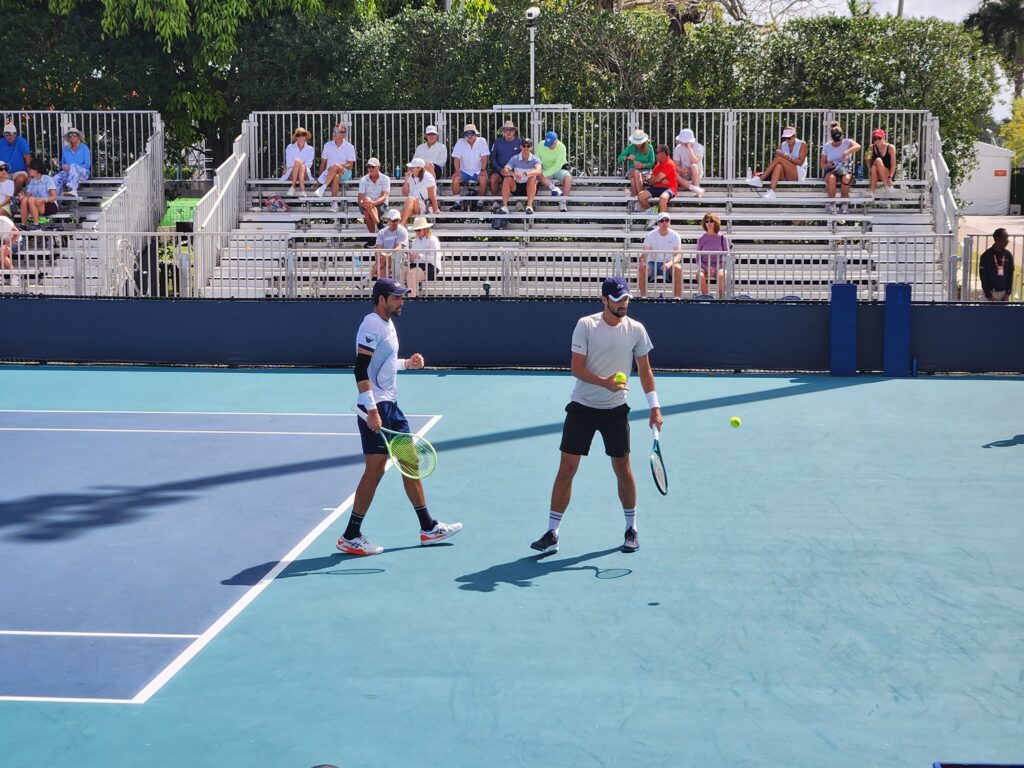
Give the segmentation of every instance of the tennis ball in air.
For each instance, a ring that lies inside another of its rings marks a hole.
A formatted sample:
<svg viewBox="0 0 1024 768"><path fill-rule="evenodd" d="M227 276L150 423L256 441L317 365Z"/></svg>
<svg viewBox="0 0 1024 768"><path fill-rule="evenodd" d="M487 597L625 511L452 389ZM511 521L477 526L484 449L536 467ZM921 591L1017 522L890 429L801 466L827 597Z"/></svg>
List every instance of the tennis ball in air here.
<svg viewBox="0 0 1024 768"><path fill-rule="evenodd" d="M621 371L614 374L613 379L614 382L619 384L626 383L628 379L627 375Z"/></svg>
<svg viewBox="0 0 1024 768"><path fill-rule="evenodd" d="M741 418L737 416L732 416L729 421L730 425L734 428L739 428L742 424Z"/></svg>

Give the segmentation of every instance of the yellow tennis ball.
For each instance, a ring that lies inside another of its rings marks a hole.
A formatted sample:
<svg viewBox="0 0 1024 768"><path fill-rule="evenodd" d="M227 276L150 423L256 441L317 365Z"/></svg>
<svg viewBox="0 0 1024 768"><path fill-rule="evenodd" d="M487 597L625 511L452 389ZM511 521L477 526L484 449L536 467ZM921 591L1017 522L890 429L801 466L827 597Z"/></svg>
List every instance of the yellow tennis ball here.
<svg viewBox="0 0 1024 768"><path fill-rule="evenodd" d="M729 421L730 425L734 428L739 428L742 424L741 418L737 416L732 416Z"/></svg>
<svg viewBox="0 0 1024 768"><path fill-rule="evenodd" d="M621 371L614 374L613 379L614 382L619 384L626 383L628 379L627 375Z"/></svg>

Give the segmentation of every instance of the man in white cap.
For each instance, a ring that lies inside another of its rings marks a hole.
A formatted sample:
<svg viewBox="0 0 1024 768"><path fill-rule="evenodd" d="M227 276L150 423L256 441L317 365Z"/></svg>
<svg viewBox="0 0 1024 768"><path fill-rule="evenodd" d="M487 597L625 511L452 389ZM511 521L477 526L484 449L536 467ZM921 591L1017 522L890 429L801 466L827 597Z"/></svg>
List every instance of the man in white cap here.
<svg viewBox="0 0 1024 768"><path fill-rule="evenodd" d="M340 182L350 180L353 175L353 170L356 160L356 153L353 145L347 139L347 128L339 123L332 128L332 139L324 144L321 155L321 161L318 179L321 186L314 193L319 197L323 197L329 186L333 197L339 197Z"/></svg>
<svg viewBox="0 0 1024 768"><path fill-rule="evenodd" d="M456 200L451 211L462 211L461 188L463 184L477 186L480 194L485 194L487 181L486 173L489 157L487 139L481 136L475 124L470 123L465 125L463 135L458 141L452 151L454 169L452 181L452 190Z"/></svg>
<svg viewBox="0 0 1024 768"><path fill-rule="evenodd" d="M413 157L422 159L427 163L432 164L432 169L428 167L435 179L442 178L448 155L447 147L440 141L437 128L431 124L424 129L425 141L416 147Z"/></svg>
<svg viewBox="0 0 1024 768"><path fill-rule="evenodd" d="M408 247L409 241L408 231L400 222L401 214L394 208L388 210L385 217L387 223L385 227L377 231L375 243L375 262L371 270L370 279L389 276L393 270L393 255L398 252ZM369 285L369 280L364 279L363 283Z"/></svg>
<svg viewBox="0 0 1024 768"><path fill-rule="evenodd" d="M3 139L0 143L0 161L6 163L10 180L14 182L16 194L22 190L28 181L28 165L31 160L30 146L25 138L18 135L17 127L12 123L6 123L3 127Z"/></svg>
<svg viewBox="0 0 1024 768"><path fill-rule="evenodd" d="M697 142L694 132L688 128L683 128L676 137L676 145L672 155L677 171L678 184L681 189L693 191L699 198L703 196L705 190L699 185L703 172L703 165L705 150L704 146Z"/></svg>
<svg viewBox="0 0 1024 768"><path fill-rule="evenodd" d="M366 247L373 247L380 221L388 202L391 180L388 176L380 172L380 161L372 156L367 162L367 174L360 179L357 198L357 203L362 211L367 231L373 236ZM331 206L332 212L336 212L339 204L335 200Z"/></svg>
<svg viewBox="0 0 1024 768"><path fill-rule="evenodd" d="M642 255L638 265L638 285L640 297L646 299L648 282L659 278L666 281L672 280L674 298L681 299L682 281L682 271L681 236L670 228L671 220L668 212L659 212L655 218L655 228L648 232L644 239Z"/></svg>
<svg viewBox="0 0 1024 768"><path fill-rule="evenodd" d="M437 186L435 178L426 168L426 160L416 157L407 164L408 171L403 184L402 192L407 198L402 210L401 221L403 227L413 215L425 215L428 209L435 214L441 212L436 197Z"/></svg>

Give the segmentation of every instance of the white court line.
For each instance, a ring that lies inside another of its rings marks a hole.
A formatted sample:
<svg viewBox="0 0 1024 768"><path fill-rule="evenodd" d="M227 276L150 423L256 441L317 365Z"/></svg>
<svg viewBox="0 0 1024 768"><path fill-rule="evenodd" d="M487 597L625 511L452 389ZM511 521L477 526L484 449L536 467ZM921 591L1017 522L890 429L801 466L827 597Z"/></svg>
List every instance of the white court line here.
<svg viewBox="0 0 1024 768"><path fill-rule="evenodd" d="M129 699L82 698L52 697L22 696L0 696L0 701L19 702L71 703L74 704L84 703L105 704L129 704L134 702Z"/></svg>
<svg viewBox="0 0 1024 768"><path fill-rule="evenodd" d="M64 637L132 638L153 639L193 639L201 636L196 634L144 633L98 632L50 631L21 630L0 630L0 636L41 636Z"/></svg>
<svg viewBox="0 0 1024 768"><path fill-rule="evenodd" d="M323 432L301 431L268 431L246 430L196 430L174 429L140 429L118 428L73 428L51 427L0 427L0 432L51 432L74 433L140 433L163 434L205 434L228 435L297 436L359 436L359 432Z"/></svg>
<svg viewBox="0 0 1024 768"><path fill-rule="evenodd" d="M0 413L55 414L93 414L188 415L241 416L284 416L307 417L355 417L351 411L340 413L275 412L174 411L130 410L74 410L66 409L62 410L54 409L0 409ZM428 417L424 414L407 414L407 417L422 418Z"/></svg>

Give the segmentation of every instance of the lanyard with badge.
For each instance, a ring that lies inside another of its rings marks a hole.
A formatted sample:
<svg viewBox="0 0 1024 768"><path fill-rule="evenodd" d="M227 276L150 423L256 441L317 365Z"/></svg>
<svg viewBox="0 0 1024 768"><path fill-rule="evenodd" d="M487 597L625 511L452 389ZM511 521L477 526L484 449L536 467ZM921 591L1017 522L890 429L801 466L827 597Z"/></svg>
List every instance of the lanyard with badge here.
<svg viewBox="0 0 1024 768"><path fill-rule="evenodd" d="M993 254L994 261L997 268L997 276L1002 277L1005 275L1004 264L1005 266L1006 256L1005 251L1001 259L995 254Z"/></svg>

